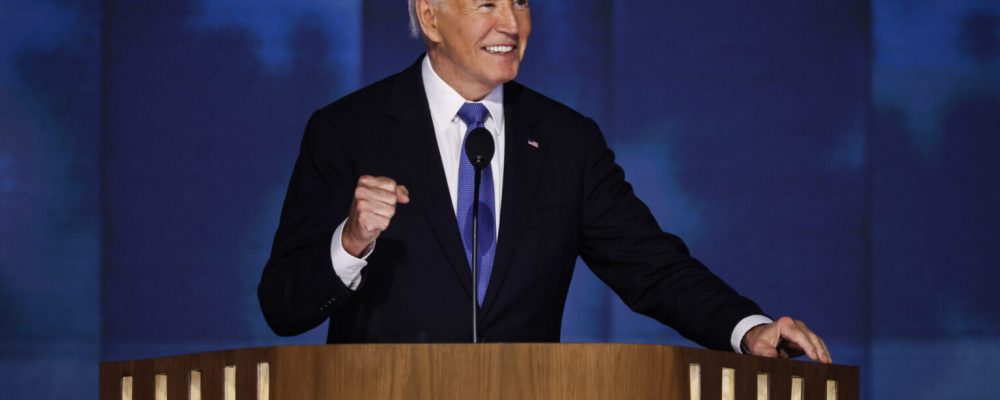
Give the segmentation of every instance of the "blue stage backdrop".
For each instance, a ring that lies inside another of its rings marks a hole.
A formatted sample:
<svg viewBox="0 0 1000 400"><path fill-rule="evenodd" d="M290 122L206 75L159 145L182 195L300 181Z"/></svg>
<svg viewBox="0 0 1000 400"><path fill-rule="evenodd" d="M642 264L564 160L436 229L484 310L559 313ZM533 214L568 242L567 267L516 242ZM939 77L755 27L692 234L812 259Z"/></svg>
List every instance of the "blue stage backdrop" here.
<svg viewBox="0 0 1000 400"><path fill-rule="evenodd" d="M871 358L867 375L872 382L872 398L978 399L997 398L996 390L978 389L1000 377L996 367L1000 357L1000 314L997 310L1000 264L997 260L997 240L1000 236L1000 24L1000 3L995 0L961 1L876 1L874 8L873 107L870 132L871 158L872 251Z"/></svg>
<svg viewBox="0 0 1000 400"><path fill-rule="evenodd" d="M994 0L923 1L877 0L742 2L711 0L692 2L582 0L574 2L533 1L533 31L520 81L593 117L602 128L630 180L666 230L680 234L698 258L773 315L791 314L805 320L828 341L837 362L860 365L866 399L990 399L982 383L997 377L993 364L1000 361L1000 313L993 311L999 274L991 255L1000 225L1000 156L1000 5ZM406 67L420 56L423 44L408 37L407 14L403 0L106 0L0 0L0 345L0 376L8 398L95 397L98 360L133 358L251 346L323 342L325 326L297 338L279 339L266 327L257 305L255 287L266 259L303 127L311 112L341 96ZM581 262L575 273L563 325L563 340L691 344L669 329L631 312Z"/></svg>
<svg viewBox="0 0 1000 400"><path fill-rule="evenodd" d="M101 14L100 1L0 1L0 397L7 399L55 399L96 397L102 326L101 266L102 250L101 223L102 169Z"/></svg>

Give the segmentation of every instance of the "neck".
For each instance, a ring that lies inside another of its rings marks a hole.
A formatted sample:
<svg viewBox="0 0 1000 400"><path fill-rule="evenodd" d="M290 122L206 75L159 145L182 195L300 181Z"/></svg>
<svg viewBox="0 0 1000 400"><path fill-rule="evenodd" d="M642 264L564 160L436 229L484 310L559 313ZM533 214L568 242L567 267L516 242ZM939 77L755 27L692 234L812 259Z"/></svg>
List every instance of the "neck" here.
<svg viewBox="0 0 1000 400"><path fill-rule="evenodd" d="M428 53L433 71L446 83L468 101L473 102L479 101L486 97L494 88L473 82L469 82L453 63L435 51L429 49Z"/></svg>

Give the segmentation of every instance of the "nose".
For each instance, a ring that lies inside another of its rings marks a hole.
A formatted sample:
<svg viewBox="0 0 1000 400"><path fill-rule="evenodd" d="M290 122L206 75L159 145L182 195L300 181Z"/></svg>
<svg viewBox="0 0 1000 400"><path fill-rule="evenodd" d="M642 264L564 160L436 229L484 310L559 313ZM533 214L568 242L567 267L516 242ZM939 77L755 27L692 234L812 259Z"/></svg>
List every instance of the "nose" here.
<svg viewBox="0 0 1000 400"><path fill-rule="evenodd" d="M519 25L515 13L513 2L503 2L505 6L498 7L496 29L498 32L510 35L517 35L519 31Z"/></svg>

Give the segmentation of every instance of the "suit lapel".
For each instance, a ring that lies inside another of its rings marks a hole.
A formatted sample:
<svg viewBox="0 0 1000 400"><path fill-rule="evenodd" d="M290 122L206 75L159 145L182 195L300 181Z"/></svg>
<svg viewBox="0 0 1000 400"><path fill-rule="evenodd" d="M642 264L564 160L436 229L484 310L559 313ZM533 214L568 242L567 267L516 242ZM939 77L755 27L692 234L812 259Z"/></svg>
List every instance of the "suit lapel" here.
<svg viewBox="0 0 1000 400"><path fill-rule="evenodd" d="M424 90L421 75L421 61L418 62L396 77L396 83L388 98L386 113L396 120L388 135L393 151L402 168L406 180L400 180L411 192L411 207L418 206L422 209L440 245L471 301L471 271L466 259L447 184Z"/></svg>
<svg viewBox="0 0 1000 400"><path fill-rule="evenodd" d="M402 168L403 178L399 181L408 187L412 196L411 206L419 206L424 213L441 247L470 299L472 298L471 274L453 209L421 77L420 60L397 77L395 85L386 102L386 113L395 120L387 135L393 151ZM504 181L500 228L492 275L489 283L480 318L484 318L494 304L509 270L511 261L530 213L538 184L538 171L542 166L546 150L543 137L532 130L541 117L522 101L522 87L515 82L504 85L505 142ZM542 146L536 147L528 145L529 139Z"/></svg>
<svg viewBox="0 0 1000 400"><path fill-rule="evenodd" d="M504 85L505 143L503 189L500 228L493 270L483 305L482 318L487 315L494 304L509 270L512 257L520 240L537 191L538 179L538 172L542 166L546 147L528 145L530 139L537 145L543 140L533 129L540 117L529 105L524 103L522 97L523 88L514 82Z"/></svg>

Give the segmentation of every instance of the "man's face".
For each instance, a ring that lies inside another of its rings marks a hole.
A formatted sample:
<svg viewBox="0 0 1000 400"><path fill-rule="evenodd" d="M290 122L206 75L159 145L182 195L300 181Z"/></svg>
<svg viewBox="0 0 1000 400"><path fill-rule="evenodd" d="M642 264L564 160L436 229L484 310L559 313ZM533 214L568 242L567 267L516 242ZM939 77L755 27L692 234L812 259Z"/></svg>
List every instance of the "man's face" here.
<svg viewBox="0 0 1000 400"><path fill-rule="evenodd" d="M523 58L527 41L531 28L530 15L527 0L440 0L435 9L434 25L428 37L432 44L430 50L435 69L442 78L457 89L461 94L474 93L478 96L484 95L497 86L514 79L518 72L519 63Z"/></svg>

